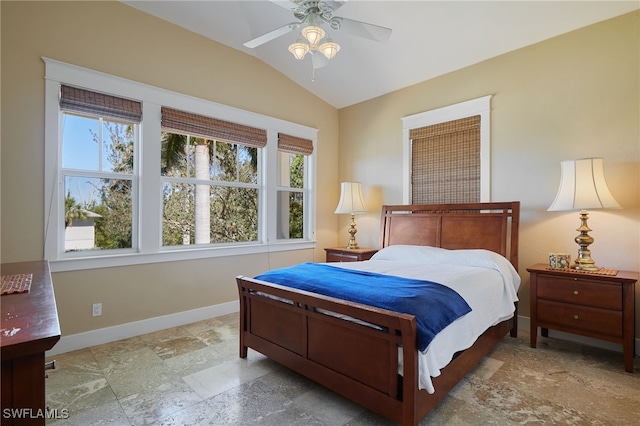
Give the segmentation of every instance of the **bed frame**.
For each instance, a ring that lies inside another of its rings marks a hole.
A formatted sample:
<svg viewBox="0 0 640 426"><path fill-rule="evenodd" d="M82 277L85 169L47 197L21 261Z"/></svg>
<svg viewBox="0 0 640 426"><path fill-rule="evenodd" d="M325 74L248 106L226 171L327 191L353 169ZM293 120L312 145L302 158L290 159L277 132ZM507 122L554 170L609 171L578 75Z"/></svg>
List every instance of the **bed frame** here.
<svg viewBox="0 0 640 426"><path fill-rule="evenodd" d="M240 357L246 358L249 347L306 377L393 421L406 425L416 425L481 361L506 334L517 335L517 307L513 318L490 328L468 349L457 354L433 381L435 393L431 394L418 388L418 365L415 318L411 315L399 313L290 288L238 275L237 280L240 302ZM483 248L502 254L518 269L518 251L519 202L420 205L388 205L382 207L380 247L402 244L437 246L450 249ZM379 325L380 330L325 314L320 310L327 310ZM402 353L402 375L399 375L399 347Z"/></svg>

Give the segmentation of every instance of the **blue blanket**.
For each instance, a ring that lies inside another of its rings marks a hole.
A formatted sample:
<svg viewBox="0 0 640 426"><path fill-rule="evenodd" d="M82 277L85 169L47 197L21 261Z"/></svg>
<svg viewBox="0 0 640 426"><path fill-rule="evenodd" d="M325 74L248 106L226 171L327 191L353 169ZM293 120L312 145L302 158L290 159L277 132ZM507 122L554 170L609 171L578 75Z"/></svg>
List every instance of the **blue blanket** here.
<svg viewBox="0 0 640 426"><path fill-rule="evenodd" d="M436 335L454 321L472 310L464 299L455 291L443 285L433 282L341 268L326 264L308 263L272 270L255 277L257 279L324 295L378 307L402 313L411 314L416 316L418 349L424 351Z"/></svg>

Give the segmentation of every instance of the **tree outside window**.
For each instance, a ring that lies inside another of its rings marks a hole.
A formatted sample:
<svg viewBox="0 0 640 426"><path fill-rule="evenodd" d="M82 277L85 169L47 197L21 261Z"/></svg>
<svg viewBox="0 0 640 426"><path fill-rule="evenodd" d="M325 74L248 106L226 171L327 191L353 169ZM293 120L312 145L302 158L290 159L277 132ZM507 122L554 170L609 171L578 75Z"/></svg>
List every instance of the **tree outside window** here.
<svg viewBox="0 0 640 426"><path fill-rule="evenodd" d="M163 245L168 246L199 244L243 242L258 241L258 148L187 135L163 131L162 145L161 171L163 178Z"/></svg>
<svg viewBox="0 0 640 426"><path fill-rule="evenodd" d="M132 193L133 189L134 167L135 124L112 121L99 117L91 117L64 113L63 118L62 152L63 160L62 168L65 198L64 203L64 216L65 242L77 238L78 234L92 235L93 241L83 243L81 250L72 244L65 244L65 251L117 249L132 248L133 222ZM76 228L81 227L88 227L84 230Z"/></svg>

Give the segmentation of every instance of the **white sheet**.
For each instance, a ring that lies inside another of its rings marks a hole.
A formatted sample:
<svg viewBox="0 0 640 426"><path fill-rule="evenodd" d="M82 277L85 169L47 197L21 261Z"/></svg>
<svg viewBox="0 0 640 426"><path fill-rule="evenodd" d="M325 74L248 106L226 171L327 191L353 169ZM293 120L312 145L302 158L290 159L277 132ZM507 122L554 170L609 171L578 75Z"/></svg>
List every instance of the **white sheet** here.
<svg viewBox="0 0 640 426"><path fill-rule="evenodd" d="M451 324L437 335L425 351L419 353L419 388L424 389L431 393L435 391L431 378L439 376L442 370L452 359L454 354L471 346L487 328L513 316L514 312L514 303L518 300L517 293L520 283L520 277L508 260L498 254L485 250L448 250L431 247L407 246L390 246L378 252L369 261L336 263L330 265L349 269L364 270L372 272L433 281L447 286L458 292L468 303L472 311Z"/></svg>

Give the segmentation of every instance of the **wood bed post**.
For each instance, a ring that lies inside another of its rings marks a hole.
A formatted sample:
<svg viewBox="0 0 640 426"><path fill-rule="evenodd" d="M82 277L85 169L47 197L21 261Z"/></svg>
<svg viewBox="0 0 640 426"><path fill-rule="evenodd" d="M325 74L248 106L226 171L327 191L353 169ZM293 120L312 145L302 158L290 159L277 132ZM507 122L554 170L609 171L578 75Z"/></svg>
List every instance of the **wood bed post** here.
<svg viewBox="0 0 640 426"><path fill-rule="evenodd" d="M239 352L239 358L247 358L248 352L248 348L244 342L244 336L248 326L248 322L246 317L247 313L247 308L246 306L247 300L240 280L241 276L237 276L236 280L238 288L240 300L239 301L240 305L239 310L240 319Z"/></svg>
<svg viewBox="0 0 640 426"><path fill-rule="evenodd" d="M402 341L403 365L402 425L417 425L419 421L417 410L418 405L418 391L419 375L417 351L417 341L410 338L416 335L417 328L415 318L408 326L402 329L403 343Z"/></svg>

